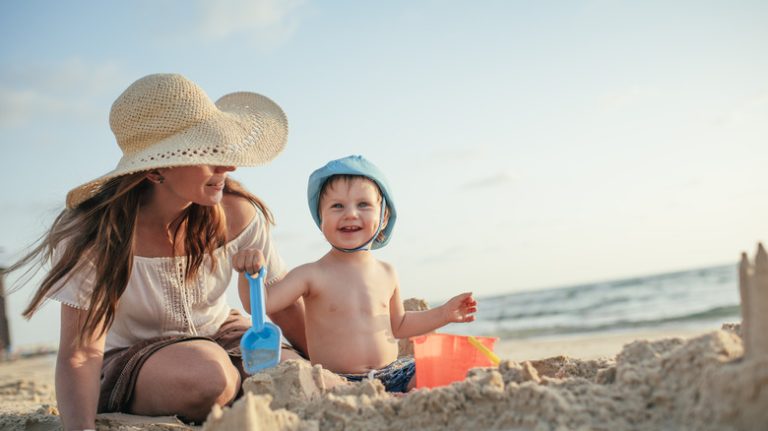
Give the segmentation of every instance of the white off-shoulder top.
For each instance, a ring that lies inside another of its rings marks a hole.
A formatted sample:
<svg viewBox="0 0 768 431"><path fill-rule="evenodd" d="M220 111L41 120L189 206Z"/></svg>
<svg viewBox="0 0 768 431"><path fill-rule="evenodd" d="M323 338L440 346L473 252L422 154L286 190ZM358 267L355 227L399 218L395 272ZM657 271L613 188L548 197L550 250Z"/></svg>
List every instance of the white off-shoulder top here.
<svg viewBox="0 0 768 431"><path fill-rule="evenodd" d="M194 280L184 283L186 257L148 257L134 256L132 271L126 288L119 300L114 321L107 333L105 351L130 346L140 341L159 336L180 335L199 335L206 336L214 334L226 319L231 309L226 302L225 292L230 283L233 271L231 257L237 252L245 248L258 248L262 250L266 262L269 284L283 277L286 271L285 265L271 241L270 228L261 211L256 211L257 215L239 235L223 246L215 250L216 266L211 270L210 255L206 257ZM72 274L59 282L49 294L49 298L79 309L88 309L90 296L94 287L93 265L84 269Z"/></svg>

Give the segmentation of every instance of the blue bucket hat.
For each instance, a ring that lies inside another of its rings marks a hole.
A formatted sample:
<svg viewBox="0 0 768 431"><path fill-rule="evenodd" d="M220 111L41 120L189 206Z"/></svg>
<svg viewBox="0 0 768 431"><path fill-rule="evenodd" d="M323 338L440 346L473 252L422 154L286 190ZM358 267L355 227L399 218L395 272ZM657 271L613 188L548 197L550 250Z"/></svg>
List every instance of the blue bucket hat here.
<svg viewBox="0 0 768 431"><path fill-rule="evenodd" d="M386 177L375 165L360 155L353 155L339 159L330 161L324 166L314 171L309 178L308 187L308 201L311 214L317 226L321 228L321 221L319 210L320 193L324 184L334 175L352 175L365 177L376 183L383 196L382 202L389 210L389 217L387 225L383 230L383 239L379 241L374 234L371 249L377 249L383 247L389 242L397 216L395 206ZM367 243L357 249L348 250L343 248L344 251L355 251L367 248Z"/></svg>

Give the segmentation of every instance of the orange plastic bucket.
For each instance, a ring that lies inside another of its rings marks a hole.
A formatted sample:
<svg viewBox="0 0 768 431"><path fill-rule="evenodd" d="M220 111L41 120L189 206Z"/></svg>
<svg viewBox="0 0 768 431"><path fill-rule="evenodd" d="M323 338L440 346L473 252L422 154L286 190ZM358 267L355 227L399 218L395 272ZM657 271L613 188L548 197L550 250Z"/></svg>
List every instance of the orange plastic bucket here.
<svg viewBox="0 0 768 431"><path fill-rule="evenodd" d="M410 338L414 345L416 388L443 386L464 379L469 369L477 367L489 367L493 366L492 362L475 347L470 344L467 336L447 334L429 334ZM476 336L475 338L488 348L492 350L498 338Z"/></svg>

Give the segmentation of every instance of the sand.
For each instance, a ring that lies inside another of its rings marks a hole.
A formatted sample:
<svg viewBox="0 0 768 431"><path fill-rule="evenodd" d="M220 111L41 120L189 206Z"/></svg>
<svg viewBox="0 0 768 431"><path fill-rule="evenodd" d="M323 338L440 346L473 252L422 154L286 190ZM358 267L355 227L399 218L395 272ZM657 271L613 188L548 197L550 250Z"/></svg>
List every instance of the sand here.
<svg viewBox="0 0 768 431"><path fill-rule="evenodd" d="M683 338L688 339L719 328L720 324L700 327L680 327L670 326L645 329L628 330L596 333L509 340L500 340L494 350L500 357L511 360L520 361L558 356L568 356L584 360L615 356L625 344L637 340L643 340L654 341L667 338Z"/></svg>
<svg viewBox="0 0 768 431"><path fill-rule="evenodd" d="M741 338L731 331L716 331L687 340L675 338L652 341L643 340L630 343L613 359L583 360L563 356L537 361L505 361L496 369L474 369L466 380L441 388L416 390L401 398L387 394L379 382L371 381L324 390L323 369L296 362L288 362L245 382L246 395L228 409L213 409L203 430L249 429L270 430L350 430L382 429L457 430L478 429L501 430L765 430L768 423L768 358L744 359Z"/></svg>
<svg viewBox="0 0 768 431"><path fill-rule="evenodd" d="M731 330L719 330L693 336L665 338L665 332L645 332L646 339L631 340L642 333L627 333L531 340L502 341L496 351L512 353L498 368L472 370L466 380L445 387L417 390L399 398L386 393L380 383L367 381L329 389L326 369L291 360L267 372L255 375L244 383L246 395L229 408L215 408L202 428L185 425L173 417L155 418L115 414L98 416L99 430L176 430L187 429L220 430L361 430L366 429L417 430L715 430L765 430L768 423L768 357L744 357L744 347L738 333ZM60 430L53 387L53 356L47 356L0 363L0 430ZM563 352L581 353L580 357L545 355L560 343ZM601 355L611 346L617 347L613 355Z"/></svg>
<svg viewBox="0 0 768 431"><path fill-rule="evenodd" d="M202 427L187 426L174 417L155 418L117 414L98 415L97 428L107 430L291 430L490 430L523 431L554 430L625 430L768 431L768 252L760 244L753 264L744 253L739 269L739 292L741 297L742 325L724 325L722 329L698 335L622 333L503 342L495 349L504 360L496 367L471 369L464 380L442 387L417 389L399 397L386 393L378 380L331 387L333 376L321 367L290 360L244 381L245 395L228 408L214 407ZM54 393L52 355L0 362L0 430L43 431L61 429ZM424 301L406 301L406 309L426 308ZM400 352L408 352L409 346L402 342Z"/></svg>
<svg viewBox="0 0 768 431"><path fill-rule="evenodd" d="M500 343L497 352L504 359L498 367L471 369L465 379L444 387L418 389L399 397L385 392L381 383L373 380L331 387L332 375L321 367L291 360L251 377L243 383L245 395L228 408L214 407L202 427L204 431L235 430L441 430L495 430L518 431L560 430L625 430L768 431L768 252L760 245L753 265L744 254L738 273L742 310L742 325L731 325L696 336L671 337L656 333L632 341L636 333L619 333ZM0 429L40 431L60 429L53 387L51 356L0 363ZM109 430L164 430L199 429L182 424L175 417L157 418L112 414L97 417L97 428ZM426 308L423 301L406 302L407 308ZM400 352L407 352L410 347L402 343Z"/></svg>
<svg viewBox="0 0 768 431"><path fill-rule="evenodd" d="M0 362L0 430L7 431L25 430L30 431L53 431L62 429L56 404L54 381L55 355L49 354ZM120 414L99 415L98 428L119 431L160 430L187 430L196 428L187 426L174 417L148 417Z"/></svg>

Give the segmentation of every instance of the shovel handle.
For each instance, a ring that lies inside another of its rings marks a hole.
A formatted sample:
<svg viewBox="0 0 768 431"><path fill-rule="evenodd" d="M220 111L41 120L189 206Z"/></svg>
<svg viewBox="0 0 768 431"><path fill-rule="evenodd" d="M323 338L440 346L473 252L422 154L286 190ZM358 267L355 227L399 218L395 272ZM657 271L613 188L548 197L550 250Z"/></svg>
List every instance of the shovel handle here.
<svg viewBox="0 0 768 431"><path fill-rule="evenodd" d="M247 272L244 273L249 282L250 292L250 300L252 325L255 331L259 331L263 329L265 322L265 303L263 287L263 281L266 276L267 271L265 266L262 266L255 278Z"/></svg>
<svg viewBox="0 0 768 431"><path fill-rule="evenodd" d="M500 358L491 350L484 345L478 340L472 336L468 336L468 342L477 349L485 356L491 361L494 366L498 366L500 362Z"/></svg>

